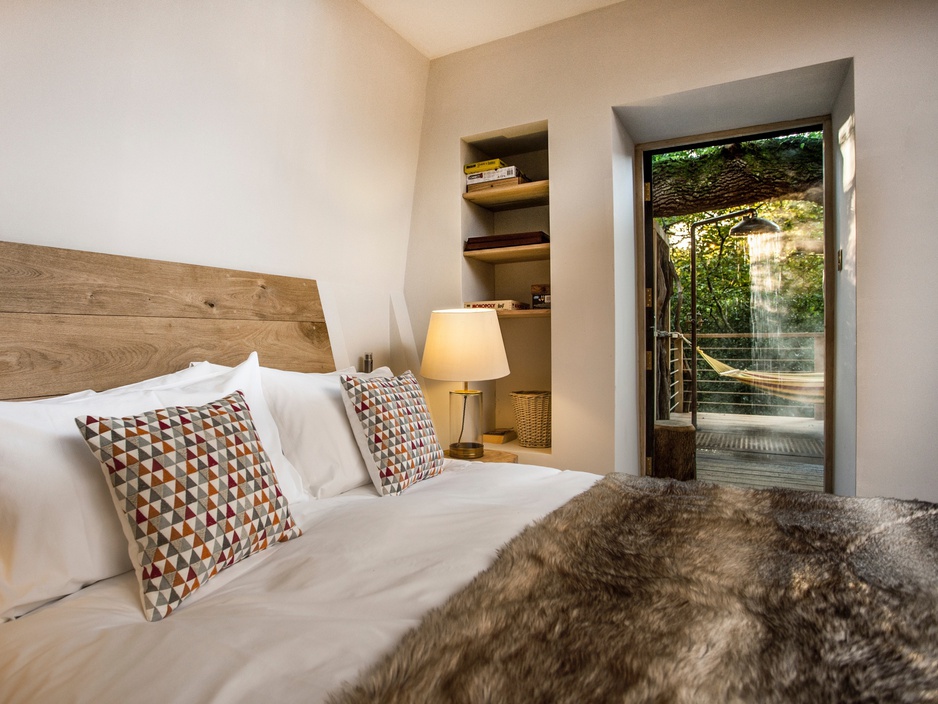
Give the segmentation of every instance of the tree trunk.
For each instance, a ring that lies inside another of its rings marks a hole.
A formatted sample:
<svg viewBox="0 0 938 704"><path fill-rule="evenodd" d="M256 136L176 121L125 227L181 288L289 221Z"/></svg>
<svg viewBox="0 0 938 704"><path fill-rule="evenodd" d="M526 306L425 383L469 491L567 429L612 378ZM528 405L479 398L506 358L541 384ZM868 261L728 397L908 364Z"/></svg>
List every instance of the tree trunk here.
<svg viewBox="0 0 938 704"><path fill-rule="evenodd" d="M656 279L656 330L664 332L670 331L669 305L675 282L680 280L673 275L676 273L670 259L668 246L665 238L656 235L657 252ZM671 341L669 337L657 337L655 342L657 359L656 364L656 418L667 420L670 416L670 347Z"/></svg>
<svg viewBox="0 0 938 704"><path fill-rule="evenodd" d="M716 148L699 150L701 154L687 158L656 161L653 167L653 210L655 218L693 214L716 209L738 207L769 199L804 200L819 203L823 200L823 140L821 136L798 135L782 140L760 140L724 145Z"/></svg>
<svg viewBox="0 0 938 704"><path fill-rule="evenodd" d="M653 476L678 479L683 481L696 479L696 431L693 425L688 422L676 420L660 420L655 422L654 431L654 445Z"/></svg>

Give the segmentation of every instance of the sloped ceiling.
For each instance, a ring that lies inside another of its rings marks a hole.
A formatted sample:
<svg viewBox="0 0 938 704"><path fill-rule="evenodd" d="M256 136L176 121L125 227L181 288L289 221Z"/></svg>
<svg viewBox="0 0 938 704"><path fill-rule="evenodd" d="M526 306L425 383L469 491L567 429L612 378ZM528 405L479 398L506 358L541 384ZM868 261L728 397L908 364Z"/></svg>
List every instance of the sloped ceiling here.
<svg viewBox="0 0 938 704"><path fill-rule="evenodd" d="M526 31L616 3L622 0L358 0L419 51L431 59Z"/></svg>

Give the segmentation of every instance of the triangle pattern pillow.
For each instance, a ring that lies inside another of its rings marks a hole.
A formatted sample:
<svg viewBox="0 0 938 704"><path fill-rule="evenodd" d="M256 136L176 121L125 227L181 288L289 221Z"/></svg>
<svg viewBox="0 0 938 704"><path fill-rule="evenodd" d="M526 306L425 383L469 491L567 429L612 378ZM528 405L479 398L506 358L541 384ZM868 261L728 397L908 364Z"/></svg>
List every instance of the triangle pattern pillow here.
<svg viewBox="0 0 938 704"><path fill-rule="evenodd" d="M443 470L444 457L421 389L412 372L408 371L399 376L388 378L340 376L340 382L345 392L343 399L352 429L375 487L382 496L399 494L414 483L438 474Z"/></svg>
<svg viewBox="0 0 938 704"><path fill-rule="evenodd" d="M161 620L216 573L273 543L301 535L277 482L269 458L261 443L241 391L200 407L171 407L123 418L80 417L75 420L88 446L101 463L128 542L128 550L138 578L144 613L149 621Z"/></svg>

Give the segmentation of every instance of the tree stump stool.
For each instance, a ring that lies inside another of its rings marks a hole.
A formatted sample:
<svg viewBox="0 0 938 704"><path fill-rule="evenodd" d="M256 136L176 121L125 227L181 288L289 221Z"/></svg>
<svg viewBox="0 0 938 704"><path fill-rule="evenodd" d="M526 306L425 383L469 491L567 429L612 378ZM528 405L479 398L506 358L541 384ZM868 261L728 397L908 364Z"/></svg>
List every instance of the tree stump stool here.
<svg viewBox="0 0 938 704"><path fill-rule="evenodd" d="M696 479L696 429L690 422L678 420L657 420L654 427L654 458L652 475L656 477L672 478L684 481Z"/></svg>

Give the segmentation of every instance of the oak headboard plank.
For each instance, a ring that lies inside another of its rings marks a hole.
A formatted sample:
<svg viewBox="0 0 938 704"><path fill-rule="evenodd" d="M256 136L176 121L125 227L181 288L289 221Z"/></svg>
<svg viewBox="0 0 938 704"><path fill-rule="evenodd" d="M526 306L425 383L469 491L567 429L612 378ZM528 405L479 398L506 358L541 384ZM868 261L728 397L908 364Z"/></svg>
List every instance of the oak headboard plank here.
<svg viewBox="0 0 938 704"><path fill-rule="evenodd" d="M329 338L315 281L310 280L29 245L0 242L0 399L11 400L58 395L86 389L101 390L176 371L193 361L206 360L229 366L239 363L256 350L262 365L295 371L320 372L335 370Z"/></svg>
<svg viewBox="0 0 938 704"><path fill-rule="evenodd" d="M0 242L0 312L129 315L145 317L174 317L304 321L324 319L315 281L305 279L130 257L16 243Z"/></svg>

